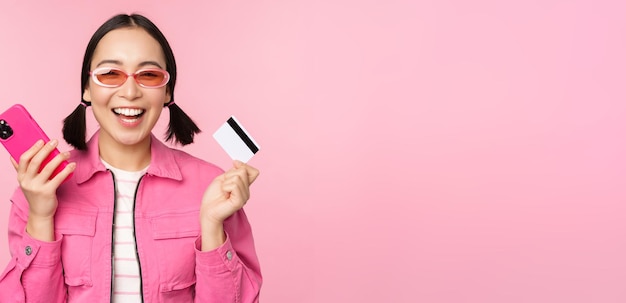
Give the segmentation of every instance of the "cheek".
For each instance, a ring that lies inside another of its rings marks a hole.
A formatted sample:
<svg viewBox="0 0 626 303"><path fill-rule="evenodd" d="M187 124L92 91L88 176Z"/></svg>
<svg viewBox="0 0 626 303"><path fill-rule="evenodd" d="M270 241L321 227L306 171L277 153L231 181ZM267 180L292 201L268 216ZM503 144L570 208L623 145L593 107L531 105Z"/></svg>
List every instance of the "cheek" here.
<svg viewBox="0 0 626 303"><path fill-rule="evenodd" d="M148 97L152 106L159 106L163 107L164 104L169 101L169 95L165 90L161 91L157 91L149 91L143 96Z"/></svg>
<svg viewBox="0 0 626 303"><path fill-rule="evenodd" d="M98 99L94 99L91 104L92 111L94 115L94 116L98 117L102 116L106 114L110 111L108 107L106 102L98 102Z"/></svg>
<svg viewBox="0 0 626 303"><path fill-rule="evenodd" d="M95 104L105 104L110 100L113 95L113 91L111 90L102 89L98 87L99 88L92 88L89 93L89 94L91 98L92 106L95 102Z"/></svg>
<svg viewBox="0 0 626 303"><path fill-rule="evenodd" d="M155 110L157 109L150 111L150 115L154 118L151 119L154 120L154 124L156 124L160 117L162 113L162 110Z"/></svg>

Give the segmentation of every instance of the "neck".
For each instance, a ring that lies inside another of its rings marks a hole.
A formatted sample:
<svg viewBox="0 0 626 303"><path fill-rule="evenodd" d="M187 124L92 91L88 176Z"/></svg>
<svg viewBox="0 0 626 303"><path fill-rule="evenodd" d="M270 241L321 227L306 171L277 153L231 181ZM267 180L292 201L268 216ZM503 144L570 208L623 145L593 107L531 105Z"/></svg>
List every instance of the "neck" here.
<svg viewBox="0 0 626 303"><path fill-rule="evenodd" d="M138 171L144 168L150 164L151 158L150 142L151 138L147 137L146 139L139 143L132 145L125 145L115 141L116 140L111 140L111 142L99 140L99 154L102 159L114 167L122 170L131 171Z"/></svg>

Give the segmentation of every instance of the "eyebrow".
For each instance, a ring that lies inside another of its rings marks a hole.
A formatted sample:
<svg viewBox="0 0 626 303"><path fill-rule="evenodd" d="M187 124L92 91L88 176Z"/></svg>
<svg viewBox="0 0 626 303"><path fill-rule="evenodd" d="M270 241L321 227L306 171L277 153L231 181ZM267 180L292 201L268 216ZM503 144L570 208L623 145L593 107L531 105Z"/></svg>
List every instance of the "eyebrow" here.
<svg viewBox="0 0 626 303"><path fill-rule="evenodd" d="M118 60L113 60L109 59L107 60L103 60L99 62L96 66L97 67L103 64L111 64L122 65L122 62ZM137 66L142 67L149 65L154 65L161 69L163 69L163 68L160 64L155 61L143 61Z"/></svg>

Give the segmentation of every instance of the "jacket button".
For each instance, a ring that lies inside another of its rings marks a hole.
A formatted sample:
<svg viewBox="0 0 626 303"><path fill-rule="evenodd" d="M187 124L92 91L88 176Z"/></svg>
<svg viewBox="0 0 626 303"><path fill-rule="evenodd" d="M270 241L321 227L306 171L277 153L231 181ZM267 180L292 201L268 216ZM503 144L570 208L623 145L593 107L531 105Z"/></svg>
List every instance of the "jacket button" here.
<svg viewBox="0 0 626 303"><path fill-rule="evenodd" d="M25 253L28 257L29 256L32 254L32 248L30 246L26 246L25 249Z"/></svg>
<svg viewBox="0 0 626 303"><path fill-rule="evenodd" d="M232 260L233 255L231 251L229 251L231 250L227 251L226 256L229 261Z"/></svg>

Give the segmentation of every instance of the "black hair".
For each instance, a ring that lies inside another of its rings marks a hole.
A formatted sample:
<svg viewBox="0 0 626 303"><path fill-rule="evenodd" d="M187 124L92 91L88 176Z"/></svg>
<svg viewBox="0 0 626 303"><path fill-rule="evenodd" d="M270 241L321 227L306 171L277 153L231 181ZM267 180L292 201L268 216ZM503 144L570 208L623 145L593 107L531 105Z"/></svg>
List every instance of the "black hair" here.
<svg viewBox="0 0 626 303"><path fill-rule="evenodd" d="M109 32L119 28L138 27L143 29L155 39L160 44L164 54L166 63L166 69L170 75L170 79L167 85L171 98L169 102L163 105L169 108L170 118L166 135L166 141L174 141L182 145L193 143L194 135L200 132L200 130L190 117L181 110L174 101L174 89L177 75L176 70L176 64L172 49L162 32L158 29L156 25L147 18L138 14L119 14L111 18L101 25L92 36L87 46L83 61L81 73L81 102L73 112L63 120L63 136L66 142L79 150L86 150L86 126L85 115L86 107L91 105L91 102L85 101L82 96L88 84L90 75L89 74L93 55L100 40Z"/></svg>

